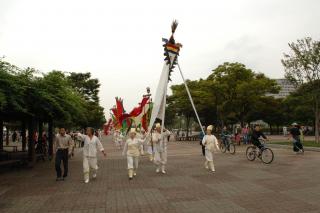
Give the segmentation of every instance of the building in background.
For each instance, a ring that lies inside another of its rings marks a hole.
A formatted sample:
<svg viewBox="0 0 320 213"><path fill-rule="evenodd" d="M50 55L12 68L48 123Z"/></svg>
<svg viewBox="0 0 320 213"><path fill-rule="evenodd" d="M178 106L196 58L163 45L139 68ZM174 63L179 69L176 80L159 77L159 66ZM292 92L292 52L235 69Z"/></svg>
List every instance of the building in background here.
<svg viewBox="0 0 320 213"><path fill-rule="evenodd" d="M296 90L296 88L289 80L285 79L274 79L280 87L280 90L278 94L267 94L267 96L273 96L275 98L284 98L288 96L288 95Z"/></svg>

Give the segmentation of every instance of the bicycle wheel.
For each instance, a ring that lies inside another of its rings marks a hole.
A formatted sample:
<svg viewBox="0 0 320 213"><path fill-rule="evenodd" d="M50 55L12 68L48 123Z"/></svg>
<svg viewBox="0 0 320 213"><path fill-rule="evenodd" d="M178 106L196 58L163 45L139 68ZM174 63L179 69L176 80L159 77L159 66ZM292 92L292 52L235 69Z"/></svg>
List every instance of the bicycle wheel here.
<svg viewBox="0 0 320 213"><path fill-rule="evenodd" d="M246 152L246 156L249 161L254 161L256 157L256 147L254 146L249 146L248 148L247 146Z"/></svg>
<svg viewBox="0 0 320 213"><path fill-rule="evenodd" d="M266 164L270 164L273 160L274 159L274 155L272 150L268 148L264 148L262 151L261 156L261 160Z"/></svg>
<svg viewBox="0 0 320 213"><path fill-rule="evenodd" d="M229 148L230 155L231 154L235 154L236 150L236 148L234 144L232 143L230 143Z"/></svg>
<svg viewBox="0 0 320 213"><path fill-rule="evenodd" d="M224 143L222 142L220 146L221 146L220 149L221 152L224 153L225 153L227 149Z"/></svg>

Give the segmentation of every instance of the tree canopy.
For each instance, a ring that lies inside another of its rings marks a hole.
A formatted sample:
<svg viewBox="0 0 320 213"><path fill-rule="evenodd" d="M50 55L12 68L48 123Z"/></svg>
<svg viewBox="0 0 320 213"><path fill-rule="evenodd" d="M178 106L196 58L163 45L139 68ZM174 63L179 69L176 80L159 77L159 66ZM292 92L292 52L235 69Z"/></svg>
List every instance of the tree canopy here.
<svg viewBox="0 0 320 213"><path fill-rule="evenodd" d="M281 61L285 69L286 77L288 79L299 86L304 88L304 98L312 100L313 105L314 106L310 108L314 110L314 117L316 141L319 142L320 140L319 136L320 118L320 106L319 102L320 96L320 41L315 41L309 37L297 40L297 42L288 43L291 51L289 53L285 53L284 57Z"/></svg>
<svg viewBox="0 0 320 213"><path fill-rule="evenodd" d="M1 59L0 62L0 112L2 115L34 117L42 121L52 120L57 126L74 127L84 127L86 126L101 127L105 121L102 107L99 104L98 94L100 85L98 79L91 79L91 73L79 74L75 73L67 74L63 72L54 70L45 74L39 74L36 70L31 68L21 69ZM85 76L85 78L80 77Z"/></svg>

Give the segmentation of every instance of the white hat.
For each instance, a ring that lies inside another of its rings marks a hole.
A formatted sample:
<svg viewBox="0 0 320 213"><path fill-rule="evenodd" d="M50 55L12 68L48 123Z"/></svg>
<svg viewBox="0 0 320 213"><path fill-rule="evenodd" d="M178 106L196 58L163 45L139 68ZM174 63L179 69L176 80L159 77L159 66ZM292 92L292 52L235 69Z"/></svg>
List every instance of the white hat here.
<svg viewBox="0 0 320 213"><path fill-rule="evenodd" d="M161 124L160 123L156 123L156 128L160 128L161 126Z"/></svg>
<svg viewBox="0 0 320 213"><path fill-rule="evenodd" d="M130 131L130 133L135 133L136 135L136 129L135 128L131 128Z"/></svg>
<svg viewBox="0 0 320 213"><path fill-rule="evenodd" d="M292 126L297 126L298 125L295 121L293 124L292 122Z"/></svg>
<svg viewBox="0 0 320 213"><path fill-rule="evenodd" d="M213 130L213 126L211 125L210 124L207 128L207 130L211 130L212 131Z"/></svg>

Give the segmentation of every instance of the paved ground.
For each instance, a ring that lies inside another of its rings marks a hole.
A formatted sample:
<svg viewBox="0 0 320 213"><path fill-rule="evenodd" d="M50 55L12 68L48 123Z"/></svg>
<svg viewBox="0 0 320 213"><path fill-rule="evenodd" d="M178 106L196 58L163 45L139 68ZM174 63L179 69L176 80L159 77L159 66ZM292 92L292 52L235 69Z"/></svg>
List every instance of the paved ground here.
<svg viewBox="0 0 320 213"><path fill-rule="evenodd" d="M276 159L271 165L264 165L258 160L250 162L245 158L244 147L237 147L237 155L223 154L219 153L215 156L216 174L211 174L203 168L203 158L200 154L200 146L196 143L187 142L171 143L169 147L169 157L168 174L164 175L156 174L154 166L148 161L146 157L142 158L137 178L132 181L127 180L126 161L115 148L109 138L105 138L104 143L108 153L108 158L99 160L100 169L97 180L87 184L83 184L81 154L79 150L76 157L70 161L70 177L65 182L56 182L53 163L47 162L39 162L34 169L21 169L0 174L0 212L99 212L222 212L320 212L320 169L319 164L320 156L319 152L306 152L304 156L293 154L290 150L273 148Z"/></svg>

